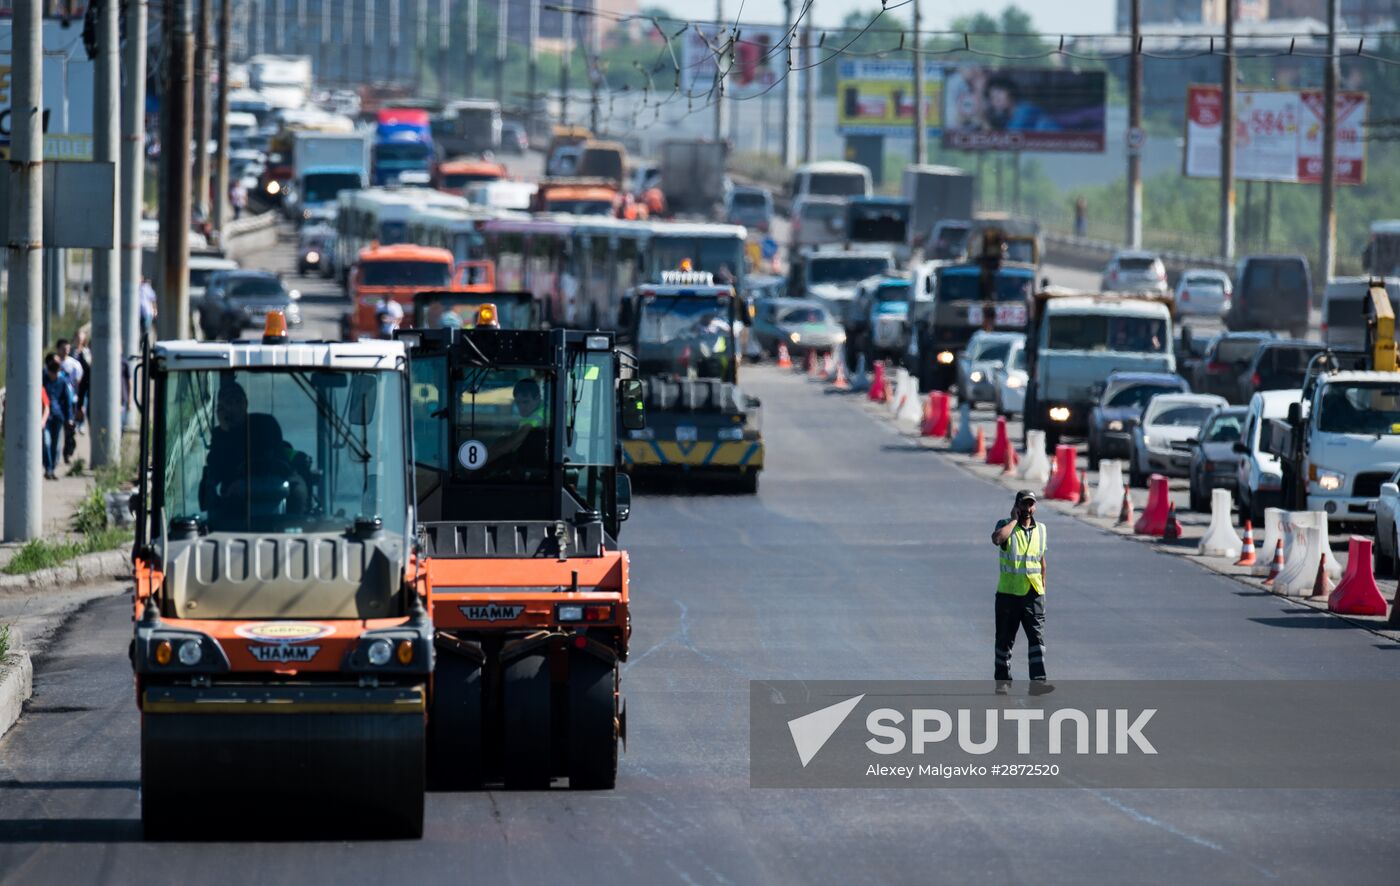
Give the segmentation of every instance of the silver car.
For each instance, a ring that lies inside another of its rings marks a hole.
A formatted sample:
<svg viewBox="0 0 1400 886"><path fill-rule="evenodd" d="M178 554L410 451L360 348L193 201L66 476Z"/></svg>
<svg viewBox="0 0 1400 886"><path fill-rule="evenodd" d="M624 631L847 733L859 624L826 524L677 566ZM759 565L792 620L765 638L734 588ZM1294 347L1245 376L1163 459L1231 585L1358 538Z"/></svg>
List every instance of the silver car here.
<svg viewBox="0 0 1400 886"><path fill-rule="evenodd" d="M1154 253L1141 251L1123 250L1115 253L1103 271L1102 290L1109 292L1147 293L1165 295L1168 291L1165 268L1161 258Z"/></svg>
<svg viewBox="0 0 1400 886"><path fill-rule="evenodd" d="M1179 316L1192 315L1197 316L1218 317L1227 309L1232 289L1230 278L1225 272L1211 269L1188 269L1182 273L1175 291L1175 300Z"/></svg>
<svg viewBox="0 0 1400 886"><path fill-rule="evenodd" d="M971 338L958 360L958 390L960 398L975 407L977 403L997 401L997 389L995 381L995 373L1006 364L1013 346L1024 345L1025 334L1008 332L988 332L980 329Z"/></svg>

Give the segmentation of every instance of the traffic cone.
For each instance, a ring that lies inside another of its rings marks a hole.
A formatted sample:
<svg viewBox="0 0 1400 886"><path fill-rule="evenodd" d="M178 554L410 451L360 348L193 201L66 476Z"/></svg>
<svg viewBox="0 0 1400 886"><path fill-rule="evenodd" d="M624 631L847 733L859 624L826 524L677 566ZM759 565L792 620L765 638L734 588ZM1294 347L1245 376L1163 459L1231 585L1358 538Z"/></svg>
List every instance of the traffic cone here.
<svg viewBox="0 0 1400 886"><path fill-rule="evenodd" d="M852 386L846 374L844 359L836 361L835 378L833 382L834 389L843 391L850 390Z"/></svg>
<svg viewBox="0 0 1400 886"><path fill-rule="evenodd" d="M1008 446L1002 474L1004 475L1014 475L1018 467L1018 458L1014 446Z"/></svg>
<svg viewBox="0 0 1400 886"><path fill-rule="evenodd" d="M980 426L976 429L974 450L971 454L974 459L986 460L987 451L984 430Z"/></svg>
<svg viewBox="0 0 1400 886"><path fill-rule="evenodd" d="M1372 555L1372 540L1353 535L1349 541L1349 553L1346 573L1328 598L1328 611L1345 614L1386 616L1386 602L1375 582Z"/></svg>
<svg viewBox="0 0 1400 886"><path fill-rule="evenodd" d="M823 356L821 373L828 381L835 381L835 368L836 362L832 351L827 351Z"/></svg>
<svg viewBox="0 0 1400 886"><path fill-rule="evenodd" d="M1246 518L1240 559L1235 562L1234 566L1252 566L1257 562L1253 532L1252 521Z"/></svg>
<svg viewBox="0 0 1400 886"><path fill-rule="evenodd" d="M804 363L804 372L808 377L812 377L816 373L817 362L816 351L809 349L806 353Z"/></svg>
<svg viewBox="0 0 1400 886"><path fill-rule="evenodd" d="M1263 583L1266 586L1271 587L1283 569L1284 565L1283 539L1279 539L1276 544L1275 551L1269 574Z"/></svg>
<svg viewBox="0 0 1400 886"><path fill-rule="evenodd" d="M921 429L921 436L928 437L942 437L948 434L951 419L949 398L945 392L935 391L929 394L926 408L924 424Z"/></svg>
<svg viewBox="0 0 1400 886"><path fill-rule="evenodd" d="M1117 525L1132 525L1135 521L1134 508L1129 490L1125 487L1119 516L1117 520Z"/></svg>
<svg viewBox="0 0 1400 886"><path fill-rule="evenodd" d="M1323 551L1319 558L1319 564L1312 591L1310 596L1313 598L1324 597L1328 597L1332 590L1331 584L1326 569L1327 552Z"/></svg>
<svg viewBox="0 0 1400 886"><path fill-rule="evenodd" d="M1177 517L1174 502L1169 502L1165 526L1163 530L1162 539L1168 541L1175 541L1180 539L1182 535L1182 527Z"/></svg>
<svg viewBox="0 0 1400 886"><path fill-rule="evenodd" d="M887 401L885 369L882 361L875 361L868 398L872 402L883 403Z"/></svg>
<svg viewBox="0 0 1400 886"><path fill-rule="evenodd" d="M777 368L789 369L793 366L787 346L783 343L779 343L778 349Z"/></svg>
<svg viewBox="0 0 1400 886"><path fill-rule="evenodd" d="M1007 420L1004 416L998 416L996 422L996 430L993 444L986 454L986 463L991 465L1004 464L1007 457L1006 453L1012 448L1009 438Z"/></svg>

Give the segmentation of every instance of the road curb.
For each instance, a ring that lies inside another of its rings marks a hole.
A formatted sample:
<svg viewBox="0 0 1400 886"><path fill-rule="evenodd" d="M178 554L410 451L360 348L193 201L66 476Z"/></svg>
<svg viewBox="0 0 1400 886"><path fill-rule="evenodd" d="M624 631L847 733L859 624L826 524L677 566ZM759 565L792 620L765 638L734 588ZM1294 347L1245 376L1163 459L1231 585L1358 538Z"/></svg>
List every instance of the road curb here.
<svg viewBox="0 0 1400 886"><path fill-rule="evenodd" d="M13 595L41 591L106 579L127 577L131 574L130 553L125 549L85 554L58 566L20 575L0 575L0 595Z"/></svg>
<svg viewBox="0 0 1400 886"><path fill-rule="evenodd" d="M30 654L26 650L15 648L0 662L0 736L4 735L22 714L24 703L32 695L33 669ZM10 641L13 647L22 646L23 639L16 626L11 626Z"/></svg>

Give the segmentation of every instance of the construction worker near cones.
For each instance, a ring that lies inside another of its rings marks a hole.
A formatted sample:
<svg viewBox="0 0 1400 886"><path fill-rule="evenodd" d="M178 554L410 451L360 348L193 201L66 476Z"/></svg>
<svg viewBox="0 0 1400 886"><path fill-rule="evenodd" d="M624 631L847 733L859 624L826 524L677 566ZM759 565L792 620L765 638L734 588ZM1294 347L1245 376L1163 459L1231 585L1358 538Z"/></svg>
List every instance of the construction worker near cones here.
<svg viewBox="0 0 1400 886"><path fill-rule="evenodd" d="M1029 674L1033 691L1048 691L1044 658L1044 601L1046 573L1047 529L1035 519L1036 494L1029 490L1022 490L1016 493L1010 518L999 520L992 534L992 541L1000 550L1000 573L996 591L995 618L995 678L1000 688L1011 680L1010 663L1013 645L1019 629L1025 629L1028 645Z"/></svg>

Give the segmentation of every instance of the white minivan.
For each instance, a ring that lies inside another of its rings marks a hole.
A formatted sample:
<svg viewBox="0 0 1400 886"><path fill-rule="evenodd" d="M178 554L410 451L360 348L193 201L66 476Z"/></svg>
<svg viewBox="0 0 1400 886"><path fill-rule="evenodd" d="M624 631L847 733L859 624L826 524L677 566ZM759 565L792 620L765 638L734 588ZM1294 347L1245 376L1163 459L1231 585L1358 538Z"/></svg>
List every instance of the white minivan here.
<svg viewBox="0 0 1400 886"><path fill-rule="evenodd" d="M813 196L842 198L871 197L873 188L871 173L867 167L856 163L841 161L821 161L800 165L793 173L789 187L789 197L794 200Z"/></svg>
<svg viewBox="0 0 1400 886"><path fill-rule="evenodd" d="M1240 512L1250 518L1256 526L1263 527L1265 508L1282 506L1282 470L1279 458L1263 449L1263 434L1265 422L1271 419L1287 419L1289 405L1301 402L1302 391L1298 388L1255 392L1249 404L1245 425L1240 440L1234 444L1235 450L1241 457L1238 463L1236 492ZM1264 552L1269 557L1273 552Z"/></svg>
<svg viewBox="0 0 1400 886"><path fill-rule="evenodd" d="M1328 282L1324 291L1322 309L1321 332L1323 341L1331 348L1359 350L1364 348L1366 327L1363 304L1368 292L1370 277L1337 277ZM1386 277L1385 284L1393 309L1400 315L1400 277Z"/></svg>

